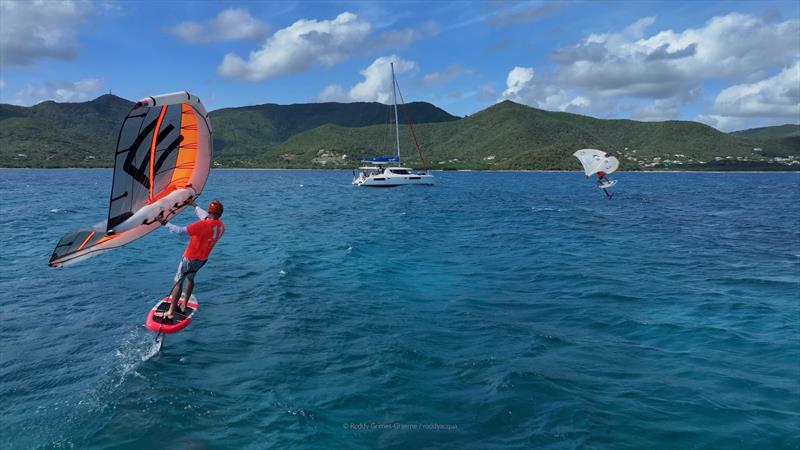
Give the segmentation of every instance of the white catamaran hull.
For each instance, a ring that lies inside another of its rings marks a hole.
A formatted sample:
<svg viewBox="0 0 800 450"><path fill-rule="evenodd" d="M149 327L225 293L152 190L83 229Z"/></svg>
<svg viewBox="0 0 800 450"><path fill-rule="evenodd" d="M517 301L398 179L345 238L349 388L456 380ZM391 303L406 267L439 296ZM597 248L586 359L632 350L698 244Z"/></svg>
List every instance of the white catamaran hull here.
<svg viewBox="0 0 800 450"><path fill-rule="evenodd" d="M393 187L409 185L434 185L434 176L427 174L416 174L400 175L392 174L388 175L384 174L376 174L365 177L359 177L355 179L352 184L365 187Z"/></svg>

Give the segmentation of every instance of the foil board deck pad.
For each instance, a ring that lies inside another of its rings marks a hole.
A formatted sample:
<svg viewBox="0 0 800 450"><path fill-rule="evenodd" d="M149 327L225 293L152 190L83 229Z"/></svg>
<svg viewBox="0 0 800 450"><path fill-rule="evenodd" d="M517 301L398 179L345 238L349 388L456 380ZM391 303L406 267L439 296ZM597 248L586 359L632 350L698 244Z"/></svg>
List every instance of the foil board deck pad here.
<svg viewBox="0 0 800 450"><path fill-rule="evenodd" d="M146 328L154 332L168 334L176 333L187 327L192 321L193 316L199 307L196 297L192 295L189 301L186 310L182 313L179 307L175 307L173 319L162 318L160 313L168 311L171 301L171 297L165 297L157 302L155 306L148 312L145 323Z"/></svg>

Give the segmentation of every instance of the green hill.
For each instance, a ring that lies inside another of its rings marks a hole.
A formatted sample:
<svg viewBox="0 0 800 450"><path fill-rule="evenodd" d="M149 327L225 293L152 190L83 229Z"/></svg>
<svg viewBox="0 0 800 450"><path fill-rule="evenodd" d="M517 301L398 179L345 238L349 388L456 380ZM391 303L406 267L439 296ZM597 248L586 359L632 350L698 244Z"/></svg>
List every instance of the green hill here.
<svg viewBox="0 0 800 450"><path fill-rule="evenodd" d="M327 124L333 124L348 127L360 127L376 124L388 123L390 110L387 106L379 103L322 103L283 105L269 104L216 110L209 114L215 132L215 159L224 162L250 162L257 155L299 133ZM422 102L415 102L404 106L415 122L441 122L458 120L458 118L431 104Z"/></svg>
<svg viewBox="0 0 800 450"><path fill-rule="evenodd" d="M523 169L575 169L575 162L572 153L579 148L599 148L618 156L626 169L675 168L716 164L717 159L739 161L764 160L763 154L753 150L765 142L735 137L700 123L683 121L643 122L628 120L606 120L567 113L545 111L505 101L459 121L419 125L415 127L430 167L514 168ZM391 152L391 148L380 148L383 127L346 128L328 125L296 135L263 155L262 164L294 166L327 159L326 165L351 165L363 156ZM408 133L401 133L401 154L406 161L420 164ZM800 155L800 146L784 142L771 142L770 147L777 155Z"/></svg>
<svg viewBox="0 0 800 450"><path fill-rule="evenodd" d="M92 101L80 103L59 103L48 101L29 107L0 104L0 167L107 167L112 165L112 156L122 121L134 103L112 95L104 95ZM216 110L209 113L214 132L215 161L227 165L250 165L261 154L296 134L329 123L352 127L386 123L389 118L389 107L379 103L320 103L315 104L281 105L269 104ZM415 120L432 122L453 121L459 119L429 103L415 102L406 106Z"/></svg>
<svg viewBox="0 0 800 450"><path fill-rule="evenodd" d="M800 136L800 124L785 124L783 125L748 129L737 131L730 133L736 136L755 138L787 138Z"/></svg>
<svg viewBox="0 0 800 450"><path fill-rule="evenodd" d="M76 103L58 103L49 100L28 108L0 103L0 167L110 167L120 125L133 103L112 95L104 95L90 102Z"/></svg>
<svg viewBox="0 0 800 450"><path fill-rule="evenodd" d="M428 103L412 103L404 107L415 122L415 129L429 168L543 169L577 169L572 152L581 148L599 148L617 156L625 170L678 168L697 169L800 168L800 135L794 125L724 133L701 123L684 121L644 122L629 120L608 120L568 113L546 111L504 101L461 120ZM394 130L388 124L392 114L388 106L377 103L323 103L319 104L277 105L271 104L217 110L209 113L214 130L215 165L241 167L351 167L363 157L394 154ZM110 166L119 127L132 102L109 94L89 102L67 103L44 102L32 107L0 105L0 167L19 167ZM415 166L422 166L405 125L401 125L401 148L404 161Z"/></svg>
<svg viewBox="0 0 800 450"><path fill-rule="evenodd" d="M792 154L791 149L795 149L800 148L800 124L786 124L784 125L758 128L743 130L731 133L733 135L750 142L757 152L765 158L779 158L784 157L787 153Z"/></svg>

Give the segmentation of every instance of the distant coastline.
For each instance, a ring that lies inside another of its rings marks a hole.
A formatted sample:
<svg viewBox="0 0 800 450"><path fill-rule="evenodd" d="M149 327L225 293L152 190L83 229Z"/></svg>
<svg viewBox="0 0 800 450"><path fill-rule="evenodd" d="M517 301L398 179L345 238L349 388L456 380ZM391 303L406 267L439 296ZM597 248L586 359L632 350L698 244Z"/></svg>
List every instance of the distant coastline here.
<svg viewBox="0 0 800 450"><path fill-rule="evenodd" d="M630 170L620 169L619 173L625 172L630 173L774 173L778 172L791 173L800 173L800 165L794 165L768 170L755 169L749 170L704 170L646 169ZM434 172L485 172L508 173L583 173L578 169L573 170L559 169L425 169ZM354 168L340 167L303 167L281 168L259 167L216 167L211 170L236 171L305 171L310 170L351 172ZM0 166L0 170L109 170L114 168L108 166L82 167L78 166L68 167L14 167Z"/></svg>
<svg viewBox="0 0 800 450"><path fill-rule="evenodd" d="M504 100L468 117L454 116L432 104L420 102L405 105L414 121L419 153L409 133L400 133L401 156L406 165L439 170L572 170L578 167L573 152L582 148L598 148L619 159L623 171L800 171L800 124L789 124L726 133L699 122L679 121L645 122L601 118L543 110ZM387 139L386 104L374 103L335 103L283 105L268 104L215 110L208 115L214 126L214 162L216 167L266 169L347 169L356 167L363 157L394 153ZM81 103L46 102L30 107L0 104L0 167L112 167L120 124L132 105L130 101L111 95L106 95Z"/></svg>

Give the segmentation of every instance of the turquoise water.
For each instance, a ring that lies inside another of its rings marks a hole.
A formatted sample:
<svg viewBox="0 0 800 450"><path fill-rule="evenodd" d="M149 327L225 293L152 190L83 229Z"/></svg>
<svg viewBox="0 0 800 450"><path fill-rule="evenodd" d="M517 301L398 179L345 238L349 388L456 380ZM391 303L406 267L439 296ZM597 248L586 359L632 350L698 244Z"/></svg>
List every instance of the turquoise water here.
<svg viewBox="0 0 800 450"><path fill-rule="evenodd" d="M220 198L225 204L226 233L196 280L200 309L188 330L167 338L162 354L154 353L153 334L142 327L148 308L167 292L184 243L162 229L126 247L60 270L46 267L52 248L63 233L105 219L111 176L110 170L0 170L2 245L6 267L0 279L3 295L0 326L0 448L155 448L585 448L799 448L800 437L800 174L622 173L611 202L580 173L437 173L438 187L373 190L351 187L349 171L213 171L202 199ZM191 217L186 212L174 222L186 225Z"/></svg>

